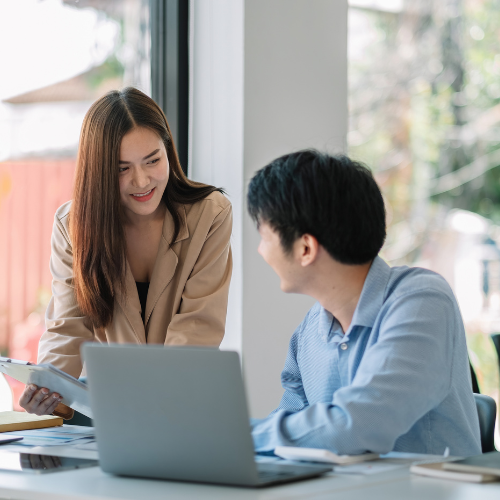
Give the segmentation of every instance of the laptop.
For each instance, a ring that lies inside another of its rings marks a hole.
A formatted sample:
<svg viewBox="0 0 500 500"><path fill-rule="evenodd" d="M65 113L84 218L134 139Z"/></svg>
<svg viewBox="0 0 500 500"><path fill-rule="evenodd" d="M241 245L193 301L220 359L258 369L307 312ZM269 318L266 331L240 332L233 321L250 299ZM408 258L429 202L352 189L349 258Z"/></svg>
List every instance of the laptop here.
<svg viewBox="0 0 500 500"><path fill-rule="evenodd" d="M87 370L89 390L101 466L104 472L120 475L252 487L259 487L316 477L333 469L320 465L268 463L256 462L238 353L207 348L85 344L82 351Z"/></svg>

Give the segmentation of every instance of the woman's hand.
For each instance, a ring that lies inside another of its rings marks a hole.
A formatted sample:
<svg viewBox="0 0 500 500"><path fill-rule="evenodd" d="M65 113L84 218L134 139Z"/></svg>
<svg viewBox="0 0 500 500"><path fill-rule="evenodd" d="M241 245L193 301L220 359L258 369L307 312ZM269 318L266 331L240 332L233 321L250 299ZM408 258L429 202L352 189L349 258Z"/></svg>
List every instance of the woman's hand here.
<svg viewBox="0 0 500 500"><path fill-rule="evenodd" d="M29 413L32 413L38 415L50 415L56 409L57 405L61 402L62 398L58 393L54 393L50 394L47 388L38 389L37 385L29 384L25 389L19 400L19 405Z"/></svg>

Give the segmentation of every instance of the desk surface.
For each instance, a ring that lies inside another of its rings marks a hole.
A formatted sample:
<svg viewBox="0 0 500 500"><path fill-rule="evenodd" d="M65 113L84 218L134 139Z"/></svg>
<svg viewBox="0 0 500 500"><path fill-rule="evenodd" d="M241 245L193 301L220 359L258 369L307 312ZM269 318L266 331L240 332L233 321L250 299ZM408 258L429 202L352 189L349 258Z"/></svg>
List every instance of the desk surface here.
<svg viewBox="0 0 500 500"><path fill-rule="evenodd" d="M32 474L11 472L0 472L0 498L14 498L18 500L85 500L147 499L152 500L170 498L189 500L203 498L218 500L246 499L251 500L303 499L314 500L326 499L355 500L409 500L460 499L479 498L483 500L500 500L500 482L487 484L471 484L411 475L408 466L416 460L440 459L440 457L393 453L382 460L359 465L367 475L328 474L320 478L292 483L287 485L260 489L252 489L113 476L105 473L98 467L36 475ZM36 453L97 459L98 451L82 450L70 445L47 447L32 447L30 451ZM27 448L14 443L1 446L2 450L26 452ZM269 461L273 458L260 457L258 461ZM360 473L360 467L352 466L355 470Z"/></svg>
<svg viewBox="0 0 500 500"><path fill-rule="evenodd" d="M337 500L409 500L460 499L479 498L483 500L498 500L500 496L500 483L480 484L472 484L422 477L411 475L406 468L370 476L328 476L278 487L272 487L259 490L154 480L128 478L112 476L104 473L98 467L65 472L52 473L38 476L18 473L0 473L0 498L14 498L20 500L55 500L136 499L145 498L152 500L170 498L192 500L201 498L223 500L235 499L254 500L301 499L318 500L335 498Z"/></svg>

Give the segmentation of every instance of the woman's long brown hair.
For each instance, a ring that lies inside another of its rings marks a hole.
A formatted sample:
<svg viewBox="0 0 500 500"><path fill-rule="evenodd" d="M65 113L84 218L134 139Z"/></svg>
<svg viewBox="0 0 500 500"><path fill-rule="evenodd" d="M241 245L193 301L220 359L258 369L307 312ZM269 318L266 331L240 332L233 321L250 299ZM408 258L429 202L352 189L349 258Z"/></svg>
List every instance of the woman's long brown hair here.
<svg viewBox="0 0 500 500"><path fill-rule="evenodd" d="M74 193L69 222L73 251L73 267L76 298L81 310L91 321L95 328L103 328L112 321L116 292L124 287L126 264L126 249L122 219L119 185L119 153L122 137L136 127L148 128L158 134L165 146L170 168L170 176L162 198L173 219L174 231L170 244L174 243L179 233L181 221L178 211L179 204L192 204L221 189L188 180L181 168L168 123L162 110L152 99L137 89L129 87L121 91L111 91L93 104L86 115L82 127L78 152Z"/></svg>

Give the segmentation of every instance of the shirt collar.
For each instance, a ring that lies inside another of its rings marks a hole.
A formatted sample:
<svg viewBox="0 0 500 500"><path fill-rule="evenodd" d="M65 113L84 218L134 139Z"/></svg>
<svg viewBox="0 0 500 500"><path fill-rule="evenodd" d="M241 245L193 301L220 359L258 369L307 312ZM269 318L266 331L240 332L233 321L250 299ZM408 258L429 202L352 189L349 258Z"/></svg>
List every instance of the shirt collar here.
<svg viewBox="0 0 500 500"><path fill-rule="evenodd" d="M381 258L377 256L373 261L367 276L349 328L345 335L342 334L342 330L340 325L330 312L321 307L318 318L319 324L319 331L324 342L348 340L347 339L353 326L359 326L372 327L378 314L383 304L385 291L390 275L390 266Z"/></svg>
<svg viewBox="0 0 500 500"><path fill-rule="evenodd" d="M389 280L391 267L382 259L378 255L373 261L367 276L357 305L353 317L349 331L354 326L360 326L371 327L373 326L382 306L384 299L385 291Z"/></svg>
<svg viewBox="0 0 500 500"><path fill-rule="evenodd" d="M344 334L341 326L337 319L328 311L321 306L319 314L319 331L323 342L341 342L344 337Z"/></svg>
<svg viewBox="0 0 500 500"><path fill-rule="evenodd" d="M327 342L330 336L331 331L333 326L334 318L332 314L321 306L320 307L318 318L318 330L320 333L321 337L324 342Z"/></svg>

